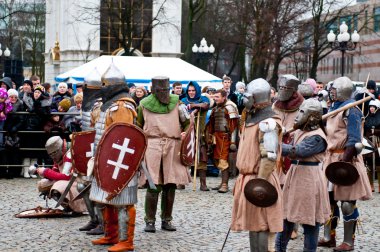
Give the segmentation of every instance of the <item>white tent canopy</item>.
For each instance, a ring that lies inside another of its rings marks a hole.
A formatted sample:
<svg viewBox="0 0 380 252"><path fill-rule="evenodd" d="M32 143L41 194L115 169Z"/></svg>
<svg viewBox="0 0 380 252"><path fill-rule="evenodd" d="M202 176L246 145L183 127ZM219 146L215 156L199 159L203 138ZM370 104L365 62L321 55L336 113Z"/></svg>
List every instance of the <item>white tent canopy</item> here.
<svg viewBox="0 0 380 252"><path fill-rule="evenodd" d="M191 81L197 81L202 86L211 86L215 88L222 88L222 80L215 76L182 60L178 58L152 57L113 56L102 56L83 65L59 75L54 79L58 82L69 82L69 80L74 80L78 82L83 82L85 78L95 67L101 75L105 72L112 61L124 74L128 83L134 83L137 85L150 86L152 78L156 76L165 76L169 77L170 83L179 82L184 85L189 83Z"/></svg>

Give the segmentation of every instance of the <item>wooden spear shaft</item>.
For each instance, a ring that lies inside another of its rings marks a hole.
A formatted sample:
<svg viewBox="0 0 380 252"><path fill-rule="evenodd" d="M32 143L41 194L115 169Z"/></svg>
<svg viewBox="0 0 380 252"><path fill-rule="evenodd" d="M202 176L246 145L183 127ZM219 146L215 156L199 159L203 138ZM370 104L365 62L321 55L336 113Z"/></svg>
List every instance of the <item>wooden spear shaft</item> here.
<svg viewBox="0 0 380 252"><path fill-rule="evenodd" d="M326 120L326 119L339 113L346 110L361 104L372 99L371 95L366 97L360 100L346 105L338 109L328 113L322 116L322 121ZM291 133L295 131L297 129L291 128L293 129L286 130L285 133Z"/></svg>
<svg viewBox="0 0 380 252"><path fill-rule="evenodd" d="M368 73L367 79L364 87L362 88L367 88L368 80L369 82L370 73ZM367 116L365 115L364 114L364 107L365 103L363 103L362 106L362 111L364 116ZM367 97L366 96L366 93L364 93L363 98Z"/></svg>
<svg viewBox="0 0 380 252"><path fill-rule="evenodd" d="M198 151L199 143L199 127L200 115L200 111L198 111L196 130L196 144L195 159L194 170L193 187L193 191L197 190L196 189L196 175L198 166L199 158L199 149Z"/></svg>

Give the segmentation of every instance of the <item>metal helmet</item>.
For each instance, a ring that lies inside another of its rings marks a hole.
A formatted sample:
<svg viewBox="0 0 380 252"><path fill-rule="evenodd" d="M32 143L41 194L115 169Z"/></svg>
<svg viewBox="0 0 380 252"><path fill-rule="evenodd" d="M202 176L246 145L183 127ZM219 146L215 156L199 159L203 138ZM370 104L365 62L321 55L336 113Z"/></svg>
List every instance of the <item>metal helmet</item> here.
<svg viewBox="0 0 380 252"><path fill-rule="evenodd" d="M106 86L113 85L125 84L125 76L122 71L118 68L116 66L113 61L111 63L101 78L102 83Z"/></svg>
<svg viewBox="0 0 380 252"><path fill-rule="evenodd" d="M83 93L82 111L86 112L91 110L92 107L96 99L100 98L101 96L101 89L102 85L101 76L96 67L85 77L84 81L86 85L84 86Z"/></svg>
<svg viewBox="0 0 380 252"><path fill-rule="evenodd" d="M298 86L298 92L304 97L309 97L313 96L314 92L310 84L307 83L303 83Z"/></svg>
<svg viewBox="0 0 380 252"><path fill-rule="evenodd" d="M85 76L84 81L88 88L101 88L102 85L101 76L97 69L98 68L94 68L89 74Z"/></svg>
<svg viewBox="0 0 380 252"><path fill-rule="evenodd" d="M53 136L48 139L45 145L45 147L49 156L53 159L53 161L57 163L61 161L64 153L63 152L63 145L64 143L61 137L57 136Z"/></svg>
<svg viewBox="0 0 380 252"><path fill-rule="evenodd" d="M319 127L320 123L321 119L322 121L323 109L321 103L317 100L312 98L310 99L304 100L300 107L297 115L295 119L294 128L299 129L309 130L313 130Z"/></svg>
<svg viewBox="0 0 380 252"><path fill-rule="evenodd" d="M268 82L261 78L259 78L252 81L247 85L246 90L246 91L243 96L243 103L248 112L249 111L255 106L262 104L270 103L271 101L270 95L271 93L271 88Z"/></svg>
<svg viewBox="0 0 380 252"><path fill-rule="evenodd" d="M335 102L336 101L345 101L351 98L351 97L353 90L353 85L351 80L347 77L340 77L336 79L335 79L329 91L331 101Z"/></svg>
<svg viewBox="0 0 380 252"><path fill-rule="evenodd" d="M169 78L164 76L158 76L153 78L152 79L152 94L154 94L161 103L165 104L169 104L170 98L170 93Z"/></svg>
<svg viewBox="0 0 380 252"><path fill-rule="evenodd" d="M290 99L294 93L295 92L296 92L300 83L299 79L293 75L288 74L286 75L281 75L278 80L278 89L279 87L278 96L278 100L281 101L286 101Z"/></svg>

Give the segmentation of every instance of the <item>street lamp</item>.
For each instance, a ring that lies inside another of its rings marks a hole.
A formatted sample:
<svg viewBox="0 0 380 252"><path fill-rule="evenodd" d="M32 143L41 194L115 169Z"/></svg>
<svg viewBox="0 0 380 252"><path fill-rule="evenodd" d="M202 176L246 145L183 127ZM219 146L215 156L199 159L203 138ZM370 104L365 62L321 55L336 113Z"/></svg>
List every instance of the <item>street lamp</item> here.
<svg viewBox="0 0 380 252"><path fill-rule="evenodd" d="M198 60L207 60L212 56L215 51L215 47L211 44L209 47L207 44L207 42L205 38L202 38L201 42L200 40L200 44L199 48L196 44L193 45L192 50L192 51L196 56Z"/></svg>
<svg viewBox="0 0 380 252"><path fill-rule="evenodd" d="M4 51L4 57L9 57L11 54L11 52L8 48L7 46L6 49ZM3 52L1 48L1 43L0 45L0 58L3 54ZM4 65L4 61L2 60L1 62L3 66L3 69L5 69ZM3 71L2 76L3 78L5 74L5 71Z"/></svg>
<svg viewBox="0 0 380 252"><path fill-rule="evenodd" d="M344 76L344 68L345 66L344 61L345 63L344 56L346 51L352 51L356 49L357 43L358 43L360 39L360 35L358 34L356 30L355 30L353 34L350 35L348 32L348 27L344 21L340 26L340 33L336 36L332 30L329 31L331 32L327 35L327 39L329 43L333 50L339 50L342 52L341 65L341 75ZM350 40L351 37L351 42Z"/></svg>

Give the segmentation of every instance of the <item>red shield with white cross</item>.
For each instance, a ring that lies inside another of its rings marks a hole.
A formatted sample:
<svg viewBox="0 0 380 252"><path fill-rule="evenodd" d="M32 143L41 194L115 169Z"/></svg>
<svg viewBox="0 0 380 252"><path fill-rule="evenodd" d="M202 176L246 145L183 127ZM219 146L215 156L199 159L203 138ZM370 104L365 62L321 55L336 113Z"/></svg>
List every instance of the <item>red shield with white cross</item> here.
<svg viewBox="0 0 380 252"><path fill-rule="evenodd" d="M146 137L142 130L134 125L125 123L114 123L105 131L99 142L95 156L94 173L96 180L100 188L109 194L106 200L110 200L116 196L126 187L137 171L144 156L147 144Z"/></svg>
<svg viewBox="0 0 380 252"><path fill-rule="evenodd" d="M95 130L90 131L76 132L72 134L72 147L71 145L72 162L73 166L76 172L82 175L86 175L87 173L87 164L90 158L92 158L94 153L94 148Z"/></svg>

